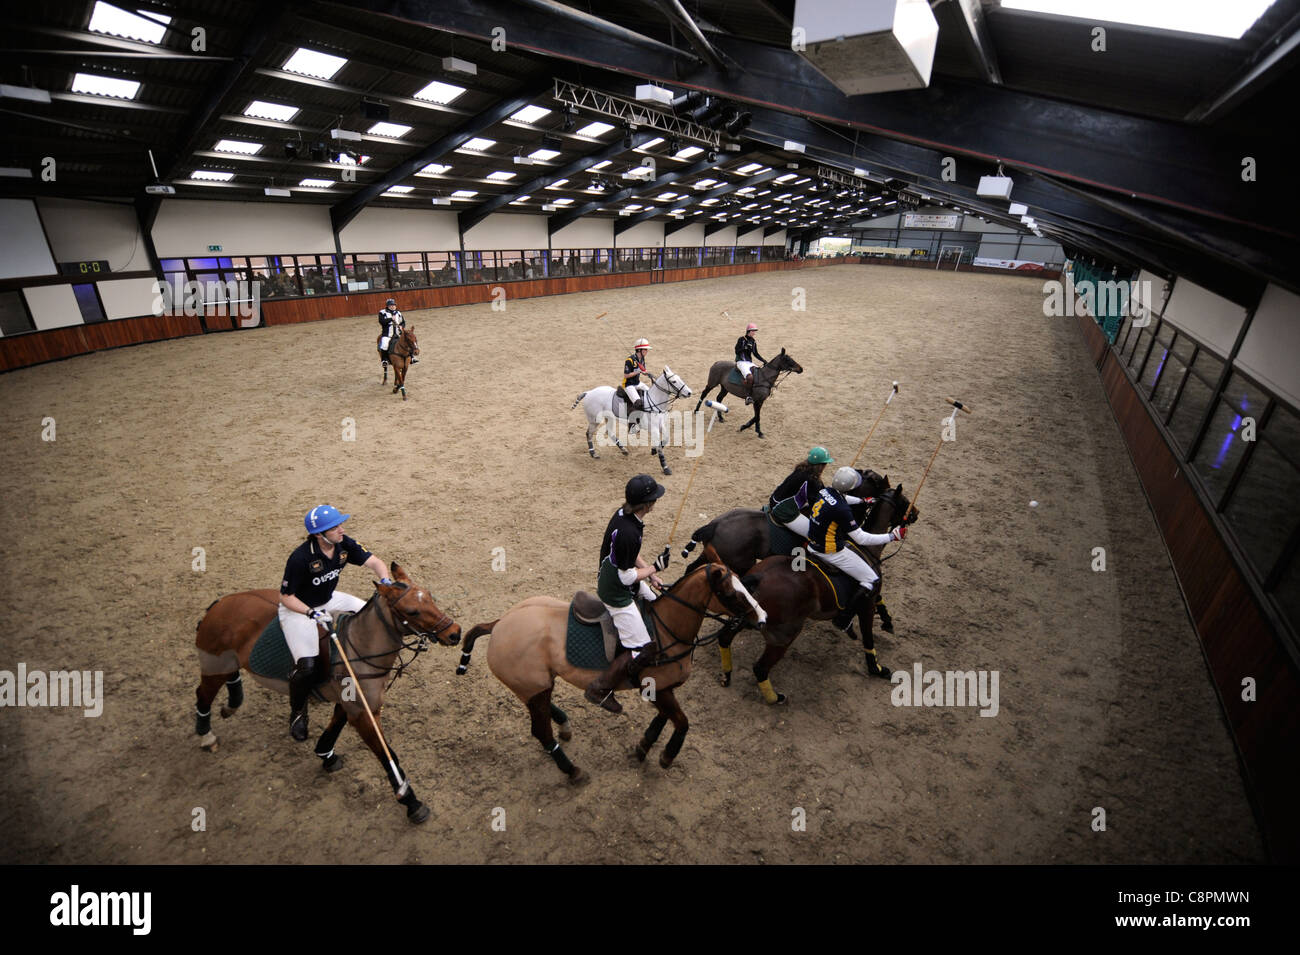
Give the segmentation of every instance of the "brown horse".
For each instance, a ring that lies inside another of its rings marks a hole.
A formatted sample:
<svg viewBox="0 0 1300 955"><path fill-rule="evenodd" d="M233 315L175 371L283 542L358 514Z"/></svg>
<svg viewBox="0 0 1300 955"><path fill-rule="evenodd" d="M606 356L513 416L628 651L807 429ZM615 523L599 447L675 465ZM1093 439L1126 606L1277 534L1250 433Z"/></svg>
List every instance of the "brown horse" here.
<svg viewBox="0 0 1300 955"><path fill-rule="evenodd" d="M394 376L394 384L392 393L396 394L399 390L406 401L405 378L413 357L419 355L418 343L414 331L414 327L410 326L403 329L391 346L389 356L378 346L383 337L382 333L377 339L377 351L383 364L384 376L382 384L386 384L390 355Z"/></svg>
<svg viewBox="0 0 1300 955"><path fill-rule="evenodd" d="M837 615L835 595L823 575L811 566L796 570L792 556L772 555L761 560L742 580L762 601L769 615L767 626L763 628L766 650L752 668L762 694L767 703L784 703L787 697L774 691L769 674L800 633L808 619L829 620ZM900 484L878 497L865 530L870 533L880 533L900 523L909 512L910 504ZM892 672L877 661L872 628L875 598L869 597L860 602L857 614L869 674L888 679ZM722 664L722 686L729 686L731 679L731 644L739 628L725 625L718 635ZM879 575L881 546L862 549L874 569ZM851 624L847 635L853 636Z"/></svg>
<svg viewBox="0 0 1300 955"><path fill-rule="evenodd" d="M533 734L573 785L585 781L585 773L571 762L553 735L552 721L560 727L560 740L573 738L567 715L550 701L557 675L583 691L602 671L576 668L567 661L565 646L569 603L547 596L533 596L517 604L496 621L474 626L468 633L457 674L464 675L477 638L490 633L493 637L488 650L488 668L528 707ZM675 729L658 762L667 769L680 751L689 724L673 692L689 678L698 633L705 615L722 620L718 613L743 618L754 615L760 629L767 616L736 577L722 564L710 564L680 578L651 604L650 614L657 630L653 662L642 673L640 688L626 683L617 690L641 689L659 711L630 755L643 762L670 718Z"/></svg>
<svg viewBox="0 0 1300 955"><path fill-rule="evenodd" d="M753 425L758 438L764 438L761 428L761 406L778 385L782 373L802 374L803 368L782 348L779 354L761 367L754 370L752 387L748 384L740 386L734 393L743 398L753 398L754 416L738 429L742 431ZM736 366L735 361L718 361L711 366L707 384L703 390L695 411L697 414L713 388L718 387L717 401L721 402L728 393L727 377ZM719 421L725 421L725 414L717 411Z"/></svg>
<svg viewBox="0 0 1300 955"><path fill-rule="evenodd" d="M338 769L342 758L332 751L345 722L353 726L381 762L400 803L407 807L408 820L417 823L427 820L430 811L417 798L391 748L392 764L385 753L378 728L385 687L383 679L395 669L394 662L403 648L422 653L430 636L445 646L455 646L460 640L461 627L438 608L428 591L415 585L396 562L391 564L392 586L375 582L375 593L339 634L374 719L373 725L341 660L331 668L328 681L316 687L318 694L335 703L332 719L314 748L328 773ZM217 739L210 726L210 707L223 683L228 689L228 706L221 707L221 717L230 717L244 701L239 669L249 669L249 658L263 630L278 613L279 593L266 589L231 594L214 601L198 624L196 638L202 679L196 691L196 730L202 749L216 751ZM288 693L288 679L273 679L253 673L254 680L279 693Z"/></svg>

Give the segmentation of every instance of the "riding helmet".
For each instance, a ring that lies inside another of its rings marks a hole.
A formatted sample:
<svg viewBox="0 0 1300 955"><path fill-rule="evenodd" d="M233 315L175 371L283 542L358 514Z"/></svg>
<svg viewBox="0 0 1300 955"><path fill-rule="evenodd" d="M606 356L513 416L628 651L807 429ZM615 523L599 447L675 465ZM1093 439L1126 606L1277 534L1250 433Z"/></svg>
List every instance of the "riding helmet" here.
<svg viewBox="0 0 1300 955"><path fill-rule="evenodd" d="M341 524L350 518L350 514L341 514L335 507L328 505L321 505L314 508L305 515L304 520L305 527L310 534L323 533Z"/></svg>
<svg viewBox="0 0 1300 955"><path fill-rule="evenodd" d="M749 323L746 328L746 333L759 330L757 325L753 323Z"/></svg>
<svg viewBox="0 0 1300 955"><path fill-rule="evenodd" d="M647 474L638 474L627 482L625 493L625 499L628 504L634 507L649 503L658 499L666 492L666 488L658 483L653 477Z"/></svg>
<svg viewBox="0 0 1300 955"><path fill-rule="evenodd" d="M827 464L835 462L826 449L821 446L816 446L810 449L807 459L807 463L812 464Z"/></svg>
<svg viewBox="0 0 1300 955"><path fill-rule="evenodd" d="M848 466L843 466L835 472L832 483L834 489L841 492L846 492L854 490L861 484L862 476L857 470Z"/></svg>
<svg viewBox="0 0 1300 955"><path fill-rule="evenodd" d="M390 298L385 301L385 306L396 306L395 299Z"/></svg>
<svg viewBox="0 0 1300 955"><path fill-rule="evenodd" d="M646 338L642 338L638 340L634 346L634 350L648 349L652 347Z"/></svg>

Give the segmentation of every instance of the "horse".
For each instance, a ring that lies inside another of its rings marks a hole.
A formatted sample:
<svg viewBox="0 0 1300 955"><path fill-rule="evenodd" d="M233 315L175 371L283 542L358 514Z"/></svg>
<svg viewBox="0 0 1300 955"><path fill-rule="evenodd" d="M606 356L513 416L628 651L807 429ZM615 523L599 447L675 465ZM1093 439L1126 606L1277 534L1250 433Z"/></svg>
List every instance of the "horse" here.
<svg viewBox="0 0 1300 955"><path fill-rule="evenodd" d="M573 786L586 781L584 772L572 763L553 734L552 721L559 727L559 739L568 742L572 734L568 716L550 700L557 676L583 691L602 671L577 668L568 662L565 644L570 603L547 596L533 596L513 606L500 619L474 626L467 634L457 675L465 674L477 639L489 633L493 638L488 649L488 665L492 673L518 697L528 710L533 734ZM682 746L689 724L673 692L688 679L703 617L725 620L714 611L741 618L754 616L761 629L766 618L764 611L726 566L714 563L701 567L679 579L650 604L649 613L653 623L653 663L642 672L640 688L627 683L618 690L639 689L651 700L658 712L629 756L643 763L669 719L675 728L659 759L662 768L669 768Z"/></svg>
<svg viewBox="0 0 1300 955"><path fill-rule="evenodd" d="M414 333L414 326L404 327L392 344L391 355L394 378L393 395L400 390L405 401L407 397L404 384L406 375L413 357L419 354L418 342ZM377 348L383 367L384 378L381 384L386 384L389 364L388 356L379 345L384 336L381 334L377 339Z"/></svg>
<svg viewBox="0 0 1300 955"><path fill-rule="evenodd" d="M732 386L734 394L747 398L752 398L755 413L750 420L740 427L741 432L753 425L756 433L760 439L765 437L761 430L761 406L777 386L782 373L802 374L803 368L782 348L777 356L753 372L753 385ZM735 361L718 361L711 366L707 384L695 409L697 414L713 388L718 387L719 391L716 400L720 403L728 393L727 375L736 367ZM725 422L725 414L718 410L718 420Z"/></svg>
<svg viewBox="0 0 1300 955"><path fill-rule="evenodd" d="M696 529L680 554L687 559L698 544L711 544L719 559L737 574L744 575L760 560L772 554L770 531L772 525L765 511L753 508L734 508ZM867 469L858 471L864 480L855 495L873 497L883 494L890 487L888 477ZM894 633L893 622L882 597L878 592L875 608L885 632ZM851 508L859 525L867 526L868 505L860 504ZM849 540L848 546L870 562L868 552ZM688 571L707 559L703 554L686 567Z"/></svg>
<svg viewBox="0 0 1300 955"><path fill-rule="evenodd" d="M677 398L692 396L692 390L666 365L662 372L646 392L643 403L646 410L634 412L635 421L628 417L626 404L617 394L617 389L610 386L600 386L579 394L571 406L570 411L581 404L587 419L586 437L588 451L593 460L600 457L593 444L593 436L599 424L603 423L608 436L624 455L629 454L612 427L613 422L627 418L631 423L629 434L638 426L647 434L652 454L657 454L662 471L666 475L673 473L666 464L663 452L667 442L662 436L665 413Z"/></svg>
<svg viewBox="0 0 1300 955"><path fill-rule="evenodd" d="M399 675L414 658L394 666L401 650L424 651L429 637L446 646L454 646L460 641L461 627L438 607L427 590L415 585L396 561L390 565L392 586L375 582L375 591L363 608L340 626L339 639L344 647L375 721L371 722L342 661L329 668L329 679L314 691L335 704L331 720L315 745L315 755L322 760L325 772L338 770L343 758L332 750L345 722L354 727L382 764L400 804L406 806L408 819L415 824L426 821L430 810L417 798L390 745L387 757L378 727L385 687L382 679L395 670ZM197 696L195 729L201 748L214 753L218 740L210 725L211 705L223 683L227 687L228 703L219 710L223 718L231 717L244 701L240 669L249 669L250 657L261 633L276 616L279 605L279 591L264 589L229 594L211 603L195 628L201 676ZM283 695L288 693L288 680L265 677L250 671L257 682ZM320 661L328 660L329 646L323 646Z"/></svg>
<svg viewBox="0 0 1300 955"><path fill-rule="evenodd" d="M791 555L771 555L758 562L742 582L762 599L769 620L763 630L766 650L752 668L762 694L768 704L785 703L787 698L773 689L769 674L800 633L807 619L825 620L833 618L837 612L835 596L822 574L810 567L797 570ZM879 534L897 523L910 523L916 516L900 484L878 497L865 531ZM872 607L868 605L858 610L868 674L888 680L892 670L878 663L872 631ZM718 636L722 667L721 685L729 687L731 679L731 645L739 627L723 626ZM881 545L864 549L878 575ZM853 638L851 623L847 634Z"/></svg>

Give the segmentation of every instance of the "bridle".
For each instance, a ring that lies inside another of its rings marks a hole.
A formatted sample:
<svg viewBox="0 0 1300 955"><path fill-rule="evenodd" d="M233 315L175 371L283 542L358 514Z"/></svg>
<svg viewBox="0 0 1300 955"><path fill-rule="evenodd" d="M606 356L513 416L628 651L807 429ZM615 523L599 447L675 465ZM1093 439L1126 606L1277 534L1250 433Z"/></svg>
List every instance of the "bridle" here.
<svg viewBox="0 0 1300 955"><path fill-rule="evenodd" d="M430 631L421 630L408 619L409 615L399 606L411 592L411 585L405 582L397 582L393 585L402 587L403 593L393 602L385 601L396 629L395 635L398 645L395 662L375 673L357 675L360 680L380 678L392 673L393 677L385 689L390 688L397 678L418 658L419 654L429 649L428 640L455 625L454 619L443 610ZM338 628L338 636L350 663L364 662L375 667L374 660L394 652L390 649L371 654L351 655L356 649L349 640L350 625ZM357 616L378 599L381 593L376 589L364 607L353 616ZM411 651L411 657L403 659L402 655L403 651Z"/></svg>
<svg viewBox="0 0 1300 955"><path fill-rule="evenodd" d="M660 375L669 387L661 387L657 379L652 381L652 387L658 387L663 391L669 392L669 396L664 404L660 405L652 403L647 390L645 399L648 411L652 413L661 413L667 410L679 398L685 397L682 391L673 384L671 377L665 374ZM683 380L682 388L686 387Z"/></svg>
<svg viewBox="0 0 1300 955"><path fill-rule="evenodd" d="M661 666L676 662L693 655L696 649L717 641L720 631L707 636L697 636L691 640L684 640L663 621L655 605L657 601L651 603L649 610L656 625L656 632L654 638L654 661L651 666ZM731 617L739 617L743 619L753 608L747 608L743 614L730 613L725 615L709 611L707 605L695 606L671 592L691 575L685 575L659 595L659 599L667 598L705 617L722 623L724 627L728 626ZM663 657L664 651L658 640L658 628L663 628L672 638L674 642L686 645L686 649L675 655ZM710 582L710 592L726 605L726 599L714 589ZM735 575L728 569L723 581L728 581ZM707 565L702 570L707 575ZM737 593L736 598L741 599Z"/></svg>
<svg viewBox="0 0 1300 955"><path fill-rule="evenodd" d="M760 371L765 370L770 367L774 367L776 363L781 357L785 357L794 364L794 367L775 369L775 373L773 379L768 387L769 392L774 392L782 380L795 372L798 367L794 360L787 355L779 356L771 362L763 365ZM758 383L758 377L756 373L755 378L755 390Z"/></svg>

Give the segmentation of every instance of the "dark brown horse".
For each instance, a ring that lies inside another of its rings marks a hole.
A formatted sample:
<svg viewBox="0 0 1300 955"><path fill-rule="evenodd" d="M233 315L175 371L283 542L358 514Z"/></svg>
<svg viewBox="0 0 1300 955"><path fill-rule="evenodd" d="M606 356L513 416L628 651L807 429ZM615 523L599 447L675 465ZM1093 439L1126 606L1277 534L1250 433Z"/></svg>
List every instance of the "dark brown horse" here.
<svg viewBox="0 0 1300 955"><path fill-rule="evenodd" d="M332 719L314 748L326 771L334 772L342 759L332 751L345 722L352 725L381 762L400 803L407 807L408 820L418 823L426 820L430 811L416 797L390 745L391 767L380 739L379 720L385 688L384 678L389 676L401 649L421 652L431 636L443 645L454 646L460 641L461 627L437 606L428 591L414 584L396 562L391 564L392 586L375 582L375 593L339 634L374 719L373 725L342 662L333 665L327 681L316 688L322 697L335 703ZM249 658L263 630L278 613L279 592L268 589L229 594L212 603L197 626L196 642L202 679L196 691L196 733L204 750L216 751L217 739L210 726L211 705L223 683L227 687L228 705L221 708L221 717L230 717L244 701L240 670L249 668ZM288 679L273 679L253 673L254 680L279 693L288 693Z"/></svg>
<svg viewBox="0 0 1300 955"><path fill-rule="evenodd" d="M392 344L390 352L387 356L379 344L383 337L382 333L377 340L377 350L383 365L384 376L382 384L386 384L390 357L394 376L393 395L400 390L404 400L406 400L405 379L412 358L419 355L418 343L414 331L414 326L404 328Z"/></svg>
<svg viewBox="0 0 1300 955"><path fill-rule="evenodd" d="M758 438L764 438L761 428L761 407L776 387L783 373L802 374L803 368L782 348L780 353L761 367L754 370L752 387L747 384L732 392L742 398L752 398L755 415L738 430L742 431L753 425ZM736 366L735 361L719 361L711 366L707 384L703 390L695 411L697 414L713 388L718 387L717 401L721 402L728 393L727 377ZM717 412L719 420L726 422L722 412Z"/></svg>
<svg viewBox="0 0 1300 955"><path fill-rule="evenodd" d="M586 781L585 773L570 761L553 734L552 721L560 727L560 739L566 741L572 737L568 716L551 701L556 677L584 690L602 671L577 668L568 662L565 650L569 602L546 596L533 596L515 605L497 620L475 626L467 633L458 674L465 674L477 638L491 633L487 664L494 675L520 699L530 713L532 733L573 785ZM765 615L734 574L720 564L710 564L682 577L652 603L650 613L656 625L658 642L652 664L642 671L640 686L626 683L615 690L655 688L650 698L658 712L631 755L643 762L670 718L675 729L660 758L660 766L667 769L680 751L689 723L673 693L690 675L696 638L706 613L723 613L743 619L753 614L761 628Z"/></svg>
<svg viewBox="0 0 1300 955"><path fill-rule="evenodd" d="M771 688L770 673L800 633L808 619L829 620L838 614L835 595L823 575L813 567L811 558L804 569L796 569L791 556L772 555L761 560L742 580L768 612L768 623L763 629L766 649L752 669L767 703L784 703L787 697ZM902 522L911 506L900 484L878 497L865 530L870 533L880 533ZM888 679L891 674L890 668L878 664L872 631L873 601L868 597L859 606L857 617L861 629L868 674ZM731 644L739 628L730 625L718 633L722 664L722 685L729 686L731 677ZM881 546L864 549L878 575Z"/></svg>
<svg viewBox="0 0 1300 955"><path fill-rule="evenodd" d="M769 518L765 512L756 508L734 508L696 529L680 555L685 560L698 544L711 544L718 559L736 573L744 575L759 561L772 554ZM854 495L874 498L889 489L889 479L869 469L858 469L864 481ZM893 633L892 619L884 603L882 594L877 593L876 609L883 631ZM864 503L853 507L853 515L860 525L866 526L868 506ZM870 562L869 555L855 543L849 542L849 546ZM688 571L707 559L703 554L686 567Z"/></svg>

